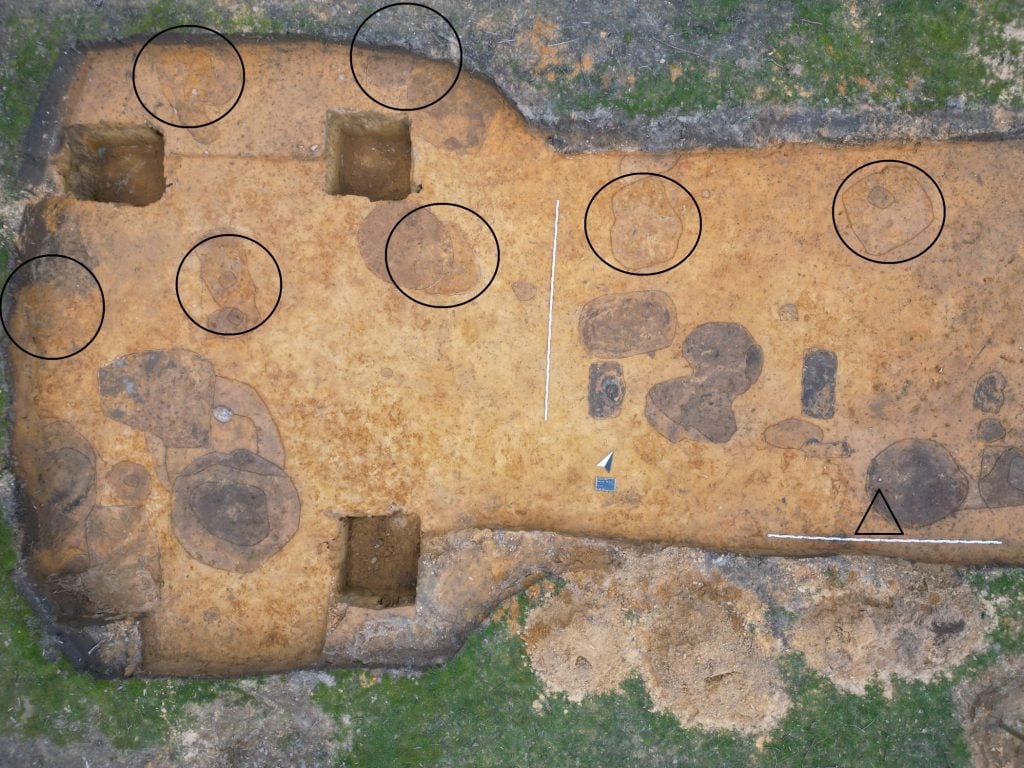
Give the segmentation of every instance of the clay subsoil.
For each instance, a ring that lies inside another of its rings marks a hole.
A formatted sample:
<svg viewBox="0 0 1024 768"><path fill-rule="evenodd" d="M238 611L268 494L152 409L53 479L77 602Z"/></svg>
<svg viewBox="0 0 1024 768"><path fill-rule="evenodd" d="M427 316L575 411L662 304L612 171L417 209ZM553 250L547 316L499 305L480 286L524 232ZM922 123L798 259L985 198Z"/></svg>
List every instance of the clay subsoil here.
<svg viewBox="0 0 1024 768"><path fill-rule="evenodd" d="M246 84L233 109L236 59L210 46L168 44L136 82L149 113L131 86L136 44L94 50L84 57L60 110L61 125L93 127L81 153L68 141L51 159L50 179L60 191L29 208L19 258L58 253L80 260L103 289L103 323L94 339L71 357L47 361L10 349L15 458L26 501L30 573L63 615L131 627L125 658L108 660L119 671L211 674L385 660L359 643L366 622L392 621L388 649L427 663L451 651L423 638L408 584L409 547L380 533L381 568L395 568L407 581L344 600L348 534L354 517L388 516L395 530L418 524L425 540L465 529L511 529L660 542L751 554L880 554L952 564L1024 562L1019 517L1024 501L1022 354L1014 289L1024 277L1023 143L1016 141L690 151L663 154L558 154L489 83L464 71L448 95L425 109L399 113L376 104L352 80L347 46L307 42L237 42ZM52 358L84 346L95 329L96 289L83 273L39 270L3 310L15 342ZM384 102L427 103L455 78L451 65L359 48L367 89ZM857 528L876 491L883 490L904 535L857 539ZM514 578L494 566L492 600L551 567L540 560ZM416 587L434 567L425 543ZM778 539L768 534L849 538L853 541ZM164 176L163 195L150 202L157 174ZM610 472L594 465L614 450ZM859 167L890 160L847 180Z"/></svg>

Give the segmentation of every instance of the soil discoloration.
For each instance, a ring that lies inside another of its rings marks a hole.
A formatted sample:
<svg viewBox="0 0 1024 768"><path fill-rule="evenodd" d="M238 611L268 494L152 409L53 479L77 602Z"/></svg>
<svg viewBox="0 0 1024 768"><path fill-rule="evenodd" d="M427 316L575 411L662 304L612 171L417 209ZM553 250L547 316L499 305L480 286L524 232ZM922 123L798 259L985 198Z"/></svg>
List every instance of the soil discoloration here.
<svg viewBox="0 0 1024 768"><path fill-rule="evenodd" d="M591 300L580 310L579 327L580 341L593 356L604 358L615 358L655 352L670 345L676 330L676 310L673 301L666 293L659 291L644 291L607 295Z"/></svg>
<svg viewBox="0 0 1024 768"><path fill-rule="evenodd" d="M186 37L180 31L161 34L142 50L134 67L134 81L141 100L158 119L185 127L202 125L224 116L243 91L244 76L242 59L227 41L206 30L190 29ZM189 40L187 47L176 43L183 39Z"/></svg>
<svg viewBox="0 0 1024 768"><path fill-rule="evenodd" d="M522 281L514 281L512 284L512 290L517 299L523 302L527 302L532 300L536 297L538 290L536 285Z"/></svg>
<svg viewBox="0 0 1024 768"><path fill-rule="evenodd" d="M180 474L174 482L171 518L179 541L192 557L212 567L239 572L251 572L286 545L299 526L300 501L294 486L282 468L248 451L240 449L228 455L213 452L197 460Z"/></svg>
<svg viewBox="0 0 1024 768"><path fill-rule="evenodd" d="M1017 446L1004 449L994 448L986 448L983 454L982 473L979 482L979 489L986 504L992 507L1009 507L1024 504L1024 453Z"/></svg>
<svg viewBox="0 0 1024 768"><path fill-rule="evenodd" d="M802 448L810 441L823 441L824 434L820 427L812 423L796 418L791 418L773 425L765 430L764 435L765 442L774 447L789 450L797 450Z"/></svg>
<svg viewBox="0 0 1024 768"><path fill-rule="evenodd" d="M5 285L2 308L7 335L26 353L52 360L57 360L72 356L86 348L99 332L104 315L104 302L102 290L92 273L71 257L64 258L59 254L41 254L20 266Z"/></svg>
<svg viewBox="0 0 1024 768"><path fill-rule="evenodd" d="M188 350L174 349L133 353L119 358L99 370L99 391L102 408L107 417L153 435L169 446L182 448L201 447L208 445L212 411L215 373L212 364L205 358Z"/></svg>
<svg viewBox="0 0 1024 768"><path fill-rule="evenodd" d="M96 502L96 458L92 445L68 422L52 421L40 426L31 443L22 446L18 475L24 491L32 504L26 506L29 548L32 553L32 567L44 575L63 572L77 572L87 566L87 551L85 543L85 523Z"/></svg>
<svg viewBox="0 0 1024 768"><path fill-rule="evenodd" d="M891 262L912 258L924 251L940 231L944 217L944 208L938 187L924 172L908 165L892 162L882 162L863 167L844 183L837 201L836 224L846 240L857 252L874 259Z"/></svg>
<svg viewBox="0 0 1024 768"><path fill-rule="evenodd" d="M596 419L613 418L619 415L626 393L622 366L616 362L591 363L589 374L588 397L588 410L591 417Z"/></svg>
<svg viewBox="0 0 1024 768"><path fill-rule="evenodd" d="M973 398L973 404L976 409L984 413L997 414L1001 409L1005 400L1005 392L1007 383L1005 377L997 371L992 371L982 376L978 381Z"/></svg>
<svg viewBox="0 0 1024 768"><path fill-rule="evenodd" d="M138 463L127 461L120 461L112 467L107 476L107 480L118 503L130 506L137 506L143 504L150 495L151 478L147 469Z"/></svg>
<svg viewBox="0 0 1024 768"><path fill-rule="evenodd" d="M838 360L835 351L824 349L812 349L805 353L803 363L801 403L803 415L819 419L831 419L835 412L836 378Z"/></svg>
<svg viewBox="0 0 1024 768"><path fill-rule="evenodd" d="M963 505L967 497L969 478L945 447L933 440L909 439L892 444L872 459L868 469L866 487L869 496L880 488L884 493L896 517L905 525L921 527L933 524L956 513Z"/></svg>
<svg viewBox="0 0 1024 768"><path fill-rule="evenodd" d="M737 428L732 405L734 399L746 391L758 380L763 364L763 353L743 326L733 323L704 323L689 334L683 344L683 355L695 369L693 375L663 382L652 387L647 396L646 418L661 435L676 443L685 437L694 440L722 443L730 441Z"/></svg>
<svg viewBox="0 0 1024 768"><path fill-rule="evenodd" d="M451 211L465 212L443 207L416 210L398 223L390 234L390 243L386 239L387 267L395 283L407 292L421 292L430 296L453 296L470 292L481 280L481 271L475 256L478 244L470 240L457 221L452 221ZM493 239L490 244L493 251Z"/></svg>
<svg viewBox="0 0 1024 768"><path fill-rule="evenodd" d="M982 420L978 423L977 432L978 438L985 442L997 442L1003 439L1006 435L1006 430L1000 420L993 418L987 418Z"/></svg>

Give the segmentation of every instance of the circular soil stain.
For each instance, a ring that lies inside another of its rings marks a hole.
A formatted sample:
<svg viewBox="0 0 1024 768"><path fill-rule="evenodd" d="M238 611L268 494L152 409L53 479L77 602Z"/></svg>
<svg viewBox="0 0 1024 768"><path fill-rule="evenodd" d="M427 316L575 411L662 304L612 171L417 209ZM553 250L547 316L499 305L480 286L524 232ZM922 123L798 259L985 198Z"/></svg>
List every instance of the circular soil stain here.
<svg viewBox="0 0 1024 768"><path fill-rule="evenodd" d="M179 303L189 319L201 328L214 334L230 336L247 333L263 325L278 307L282 290L282 279L280 269L273 255L256 240L238 234L223 234L206 238L192 248L181 261L176 278L176 289Z"/></svg>
<svg viewBox="0 0 1024 768"><path fill-rule="evenodd" d="M664 273L682 264L696 249L701 235L702 217L696 199L682 184L664 175L638 171L620 176L601 186L588 205L584 220L585 235L591 248L600 260L617 271L634 275L655 275Z"/></svg>
<svg viewBox="0 0 1024 768"><path fill-rule="evenodd" d="M29 355L43 360L58 360L70 357L84 350L98 336L105 314L105 299L100 283L88 267L73 258L58 254L48 254L32 258L19 265L7 279L0 294L0 319L4 330L17 348Z"/></svg>
<svg viewBox="0 0 1024 768"><path fill-rule="evenodd" d="M945 224L946 212L945 200L937 183L926 171L910 163L894 160L878 160L861 166L848 175L838 187L833 202L832 216L836 233L846 247L863 259L876 263L903 263L921 256L936 243Z"/></svg>
<svg viewBox="0 0 1024 768"><path fill-rule="evenodd" d="M228 38L215 30L197 25L181 25L166 29L149 39L136 56L132 69L133 86L138 100L147 113L166 125L183 128L197 128L209 125L223 119L239 103L245 84L245 68L241 55Z"/></svg>
<svg viewBox="0 0 1024 768"><path fill-rule="evenodd" d="M350 67L354 81L363 93L376 104L397 111L414 111L432 106L445 97L454 87L461 73L463 58L461 41L452 23L438 11L418 3L395 3L382 7L364 19L354 33L349 53ZM399 48L420 54L436 61L415 64L412 68L396 68L393 56L379 51L356 47L358 43L382 47Z"/></svg>
<svg viewBox="0 0 1024 768"><path fill-rule="evenodd" d="M469 303L484 293L496 277L500 261L500 249L497 237L488 222L472 209L452 203L433 203L415 209L404 215L391 230L385 245L385 266L388 276L401 293L420 305L437 308L451 308Z"/></svg>

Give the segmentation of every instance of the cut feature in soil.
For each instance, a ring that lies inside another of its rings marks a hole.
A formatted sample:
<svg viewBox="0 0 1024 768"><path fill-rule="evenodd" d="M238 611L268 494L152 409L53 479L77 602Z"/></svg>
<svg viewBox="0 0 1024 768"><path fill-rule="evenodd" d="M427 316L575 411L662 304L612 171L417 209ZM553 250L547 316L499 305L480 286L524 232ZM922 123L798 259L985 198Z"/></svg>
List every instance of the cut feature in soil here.
<svg viewBox="0 0 1024 768"><path fill-rule="evenodd" d="M162 197L165 188L164 165L164 139L161 133L147 126L120 125L100 123L69 126L66 133L66 143L68 150L67 164L64 175L68 190L76 198L98 202L123 203L138 206L150 205Z"/></svg>
<svg viewBox="0 0 1024 768"><path fill-rule="evenodd" d="M412 191L411 167L412 159L410 125L408 120L397 120L373 113L329 113L327 120L327 193L338 195L355 195L365 197L372 201L405 199Z"/></svg>
<svg viewBox="0 0 1024 768"><path fill-rule="evenodd" d="M348 519L348 540L340 590L342 600L350 604L370 608L387 608L415 603L418 566L420 534L420 521L417 515L397 512L388 516L353 518Z"/></svg>

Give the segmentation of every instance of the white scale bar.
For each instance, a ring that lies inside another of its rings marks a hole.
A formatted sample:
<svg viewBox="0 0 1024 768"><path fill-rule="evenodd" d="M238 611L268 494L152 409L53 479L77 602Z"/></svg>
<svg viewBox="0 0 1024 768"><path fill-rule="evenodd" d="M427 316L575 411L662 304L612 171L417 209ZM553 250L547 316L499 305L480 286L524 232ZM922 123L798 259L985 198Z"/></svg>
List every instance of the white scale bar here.
<svg viewBox="0 0 1024 768"><path fill-rule="evenodd" d="M554 223L552 257L551 268L549 302L549 310L547 336L546 368L544 402L544 421L548 421L550 375L553 315L553 304L555 280L555 270L557 250L558 230L560 200L556 200Z"/></svg>
<svg viewBox="0 0 1024 768"><path fill-rule="evenodd" d="M767 538L844 542L852 543L856 542L873 543L908 544L945 544L968 545L1003 545L1002 540L971 540L949 539L925 539L907 538L898 535L884 538L863 536L850 537L768 533Z"/></svg>

